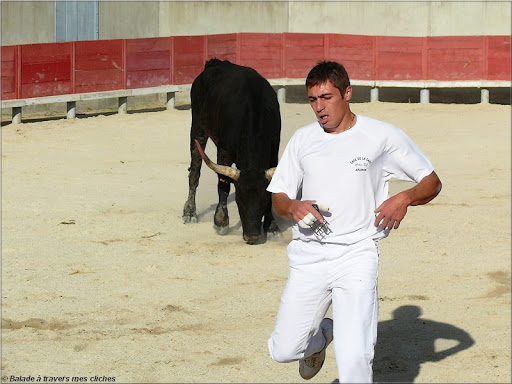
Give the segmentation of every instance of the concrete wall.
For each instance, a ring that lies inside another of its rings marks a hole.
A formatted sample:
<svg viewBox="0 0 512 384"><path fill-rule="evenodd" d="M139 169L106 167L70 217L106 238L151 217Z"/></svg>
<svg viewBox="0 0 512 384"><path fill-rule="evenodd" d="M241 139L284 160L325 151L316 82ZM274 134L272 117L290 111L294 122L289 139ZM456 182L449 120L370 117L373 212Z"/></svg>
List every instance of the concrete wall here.
<svg viewBox="0 0 512 384"><path fill-rule="evenodd" d="M186 2L161 2L160 9L160 36L199 35L244 32L263 32L278 33L287 32L288 24L288 2L281 1L267 2L234 1L208 2L184 1Z"/></svg>
<svg viewBox="0 0 512 384"><path fill-rule="evenodd" d="M55 12L54 1L1 1L1 41L2 45L8 45L55 42Z"/></svg>
<svg viewBox="0 0 512 384"><path fill-rule="evenodd" d="M327 33L353 34L360 35L412 36L429 36L430 2L332 2L320 1L318 2L296 2L290 4L290 32Z"/></svg>
<svg viewBox="0 0 512 384"><path fill-rule="evenodd" d="M99 39L118 39L129 38L152 37L159 37L159 13L160 3L157 1L100 1L99 14Z"/></svg>
<svg viewBox="0 0 512 384"><path fill-rule="evenodd" d="M489 1L481 2L462 1L460 2L442 1L440 2L431 2L431 29L429 35L434 36L475 35L510 35L511 31L512 5L510 1L505 2Z"/></svg>
<svg viewBox="0 0 512 384"><path fill-rule="evenodd" d="M512 2L498 1L302 1L100 1L100 39L108 39L211 34L242 32L277 32L335 33L350 34L396 36L501 35L509 35L511 30ZM55 42L54 1L1 1L1 35L2 45Z"/></svg>
<svg viewBox="0 0 512 384"><path fill-rule="evenodd" d="M512 10L510 2L481 1L416 1L407 2L369 1L349 2L339 1L335 2L323 1L315 2L290 2L289 11L289 32L328 33L367 35L402 36L430 36L495 35L509 35L511 30L511 22Z"/></svg>

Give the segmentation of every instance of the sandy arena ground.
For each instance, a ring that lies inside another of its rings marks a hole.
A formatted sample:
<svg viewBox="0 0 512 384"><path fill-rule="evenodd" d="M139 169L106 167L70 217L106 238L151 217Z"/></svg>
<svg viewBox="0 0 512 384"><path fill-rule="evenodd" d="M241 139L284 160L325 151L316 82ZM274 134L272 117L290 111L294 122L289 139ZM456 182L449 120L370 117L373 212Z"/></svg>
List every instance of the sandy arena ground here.
<svg viewBox="0 0 512 384"><path fill-rule="evenodd" d="M2 377L7 382L33 380L45 381L143 383L206 382L301 383L297 363L279 364L270 360L267 344L287 275L286 247L292 233L289 228L278 241L252 246L244 244L233 189L229 201L232 228L226 236L218 236L213 229L213 215L216 203L216 176L204 166L197 197L199 224L183 225L181 216L188 189L190 110L174 110L6 125L2 129ZM395 123L414 139L431 159L444 185L441 195L427 206L411 208L400 228L381 243L379 336L374 369L376 382L468 383L511 383L511 297L510 293L511 207L511 106L496 105L397 104L380 102L352 104L354 112ZM295 129L315 119L309 105L282 104L283 126L281 152ZM335 383L337 373L332 345L323 369L310 383ZM392 192L410 186L406 183L393 183ZM213 156L216 150L210 142L207 153Z"/></svg>

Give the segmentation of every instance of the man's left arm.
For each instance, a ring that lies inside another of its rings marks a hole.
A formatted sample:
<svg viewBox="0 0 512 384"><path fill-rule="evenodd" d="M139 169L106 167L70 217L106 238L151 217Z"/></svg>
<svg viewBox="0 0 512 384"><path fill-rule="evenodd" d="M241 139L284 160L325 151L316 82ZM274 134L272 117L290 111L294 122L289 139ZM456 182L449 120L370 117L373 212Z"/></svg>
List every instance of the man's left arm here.
<svg viewBox="0 0 512 384"><path fill-rule="evenodd" d="M434 170L432 173L425 177L417 184L413 187L397 194L384 201L374 212L378 214L375 221L375 227L381 224L382 228L397 229L407 212L407 208L410 206L423 205L429 202L439 194L443 185Z"/></svg>

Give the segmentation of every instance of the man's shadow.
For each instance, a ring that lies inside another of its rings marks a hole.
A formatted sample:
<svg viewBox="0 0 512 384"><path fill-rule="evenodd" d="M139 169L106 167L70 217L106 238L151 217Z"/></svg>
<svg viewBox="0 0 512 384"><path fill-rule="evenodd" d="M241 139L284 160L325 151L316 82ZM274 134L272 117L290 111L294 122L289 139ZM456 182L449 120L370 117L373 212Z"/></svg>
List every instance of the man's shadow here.
<svg viewBox="0 0 512 384"><path fill-rule="evenodd" d="M470 347L475 343L472 337L465 331L452 325L420 318L422 311L419 306L408 305L397 308L393 313L393 319L378 323L378 338L375 350L375 358L373 366L374 376L374 382L378 383L391 382L407 382L412 383L419 373L421 364L425 362L436 362ZM437 339L440 345L436 348L435 343ZM443 339L449 341L441 341Z"/></svg>

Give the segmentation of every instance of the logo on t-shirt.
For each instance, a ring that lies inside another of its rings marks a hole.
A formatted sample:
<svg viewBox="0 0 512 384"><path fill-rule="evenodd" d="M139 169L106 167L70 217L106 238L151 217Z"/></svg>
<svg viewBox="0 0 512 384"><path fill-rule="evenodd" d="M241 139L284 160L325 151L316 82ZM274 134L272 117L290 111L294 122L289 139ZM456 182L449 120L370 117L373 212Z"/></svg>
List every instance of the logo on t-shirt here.
<svg viewBox="0 0 512 384"><path fill-rule="evenodd" d="M355 167L355 171L367 171L368 166L373 162L368 158L363 156L359 156L350 161L350 165L351 164Z"/></svg>

